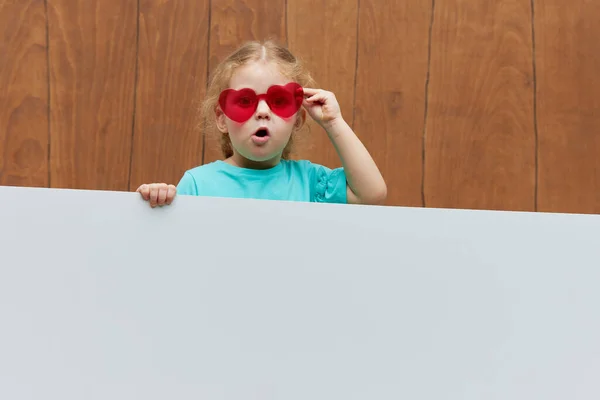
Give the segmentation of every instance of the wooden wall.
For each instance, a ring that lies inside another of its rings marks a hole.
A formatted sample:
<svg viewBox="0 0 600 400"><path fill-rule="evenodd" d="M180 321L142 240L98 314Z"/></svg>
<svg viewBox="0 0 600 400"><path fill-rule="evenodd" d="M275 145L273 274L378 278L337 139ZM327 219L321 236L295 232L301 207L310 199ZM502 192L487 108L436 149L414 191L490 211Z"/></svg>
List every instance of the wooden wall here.
<svg viewBox="0 0 600 400"><path fill-rule="evenodd" d="M185 169L220 158L220 153L198 128L197 108L205 91L208 72L229 52L247 39L277 38L308 61L320 87L336 92L344 115L376 159L389 185L389 205L594 213L600 213L600 2L585 0L387 0L45 0L0 0L0 185L123 190L134 190L140 183L155 181L177 182ZM334 168L340 164L325 134L314 125L297 157L306 157Z"/></svg>

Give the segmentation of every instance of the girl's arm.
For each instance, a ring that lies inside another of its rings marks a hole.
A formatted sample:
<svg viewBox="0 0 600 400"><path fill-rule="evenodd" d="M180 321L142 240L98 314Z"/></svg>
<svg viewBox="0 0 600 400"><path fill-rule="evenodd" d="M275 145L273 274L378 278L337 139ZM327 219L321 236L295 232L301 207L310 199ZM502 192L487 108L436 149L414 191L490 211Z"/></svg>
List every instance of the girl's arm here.
<svg viewBox="0 0 600 400"><path fill-rule="evenodd" d="M383 204L387 196L387 189L386 184L377 166L368 151L341 115L339 105L333 93L317 89L304 88L305 94L310 96L304 100L304 105L311 117L321 125L327 133L335 148L340 158L346 174L348 188L347 192L348 204Z"/></svg>
<svg viewBox="0 0 600 400"><path fill-rule="evenodd" d="M343 119L332 123L326 128L327 133L335 148L340 158L345 171L348 184L347 195L348 203L353 204L383 204L387 196L387 186L377 166L367 150L348 124Z"/></svg>

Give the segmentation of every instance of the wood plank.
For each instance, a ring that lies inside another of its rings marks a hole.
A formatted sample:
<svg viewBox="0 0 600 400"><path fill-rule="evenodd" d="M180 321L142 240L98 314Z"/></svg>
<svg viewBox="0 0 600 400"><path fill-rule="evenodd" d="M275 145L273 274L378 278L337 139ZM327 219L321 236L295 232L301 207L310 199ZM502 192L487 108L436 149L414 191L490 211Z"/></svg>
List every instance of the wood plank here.
<svg viewBox="0 0 600 400"><path fill-rule="evenodd" d="M600 213L600 83L598 76L600 69L600 3L596 1L578 0L568 3L558 0L535 1L535 14L537 85L539 152L538 201L539 211L555 212Z"/></svg>
<svg viewBox="0 0 600 400"><path fill-rule="evenodd" d="M229 54L245 42L251 40L257 40L274 39L282 43L286 43L285 0L271 0L267 2L263 0L211 0L211 11L209 69L209 73ZM223 158L221 151L218 132L205 132L204 164Z"/></svg>
<svg viewBox="0 0 600 400"><path fill-rule="evenodd" d="M1 93L0 98L0 185L25 186L48 186L48 83L46 30L47 24L44 0L32 0L12 1L0 0L0 82Z"/></svg>
<svg viewBox="0 0 600 400"><path fill-rule="evenodd" d="M355 88L357 34L358 0L333 0L325 2L319 0L287 0L288 46L294 54L304 60L316 82L315 86L334 93L340 105L344 119L351 125L353 124L353 112ZM308 117L306 127L298 133L294 139L294 158L305 159L334 168L342 165L329 138L320 126Z"/></svg>
<svg viewBox="0 0 600 400"><path fill-rule="evenodd" d="M199 126L199 106L206 89L209 6L209 0L196 1L174 0L167 2L160 0L141 0L140 5L140 26L138 78L135 117L135 130L133 146L130 190L135 190L141 183L158 182L177 183L186 170L202 163L202 136Z"/></svg>
<svg viewBox="0 0 600 400"><path fill-rule="evenodd" d="M137 2L117 0L48 0L50 53L51 152L50 156L51 186L90 189L127 190L129 173L134 98L137 24Z"/></svg>
<svg viewBox="0 0 600 400"><path fill-rule="evenodd" d="M462 208L517 210L535 210L535 131L534 126L531 9L529 0L499 0L495 2L470 2L458 0L437 0L433 27L428 111L426 136L424 197L426 206Z"/></svg>
<svg viewBox="0 0 600 400"><path fill-rule="evenodd" d="M427 72L429 33L432 6L430 1L387 1L383 7L381 0L360 0L358 62L355 110L355 130L373 156L388 184L388 205L422 206L422 142L425 101L425 87Z"/></svg>

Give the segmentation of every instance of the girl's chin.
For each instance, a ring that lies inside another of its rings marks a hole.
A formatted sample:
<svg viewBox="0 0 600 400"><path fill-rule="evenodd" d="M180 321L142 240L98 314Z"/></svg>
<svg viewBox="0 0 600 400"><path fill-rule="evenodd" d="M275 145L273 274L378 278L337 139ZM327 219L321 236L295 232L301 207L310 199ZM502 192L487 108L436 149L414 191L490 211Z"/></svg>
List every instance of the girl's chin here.
<svg viewBox="0 0 600 400"><path fill-rule="evenodd" d="M251 149L247 149L239 154L239 163L251 166L258 167L262 167L267 168L267 167L276 165L279 160L280 160L282 152L273 151L272 149L267 149L263 147L256 147Z"/></svg>

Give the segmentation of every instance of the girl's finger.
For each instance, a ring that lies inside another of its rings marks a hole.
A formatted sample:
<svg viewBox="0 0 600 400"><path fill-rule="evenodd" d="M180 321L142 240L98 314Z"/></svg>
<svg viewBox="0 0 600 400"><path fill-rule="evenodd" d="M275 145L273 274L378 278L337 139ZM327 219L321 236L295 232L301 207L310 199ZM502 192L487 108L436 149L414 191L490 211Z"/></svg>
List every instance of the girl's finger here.
<svg viewBox="0 0 600 400"><path fill-rule="evenodd" d="M155 206L157 202L158 194L158 189L155 187L151 187L150 192L149 198L151 206Z"/></svg>
<svg viewBox="0 0 600 400"><path fill-rule="evenodd" d="M162 188L159 190L158 197L158 204L161 205L165 203L167 197L167 193L168 189L166 188Z"/></svg>
<svg viewBox="0 0 600 400"><path fill-rule="evenodd" d="M144 200L148 200L149 192L149 190L148 185L144 184L137 189L137 192L139 192Z"/></svg>
<svg viewBox="0 0 600 400"><path fill-rule="evenodd" d="M172 185L171 184L168 188L167 199L167 204L171 204L176 194L176 187Z"/></svg>
<svg viewBox="0 0 600 400"><path fill-rule="evenodd" d="M311 88L303 88L304 94L307 95L311 96L319 92L319 89Z"/></svg>
<svg viewBox="0 0 600 400"><path fill-rule="evenodd" d="M327 100L327 94L323 93L318 93L306 99L307 101L312 103L318 101L323 102Z"/></svg>

